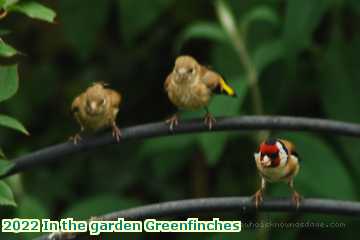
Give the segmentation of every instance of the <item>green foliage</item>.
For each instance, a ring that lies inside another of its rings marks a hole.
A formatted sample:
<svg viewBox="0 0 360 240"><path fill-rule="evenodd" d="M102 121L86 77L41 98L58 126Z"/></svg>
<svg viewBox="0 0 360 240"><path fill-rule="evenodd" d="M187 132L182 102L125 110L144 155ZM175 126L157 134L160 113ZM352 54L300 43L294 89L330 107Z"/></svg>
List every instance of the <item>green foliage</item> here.
<svg viewBox="0 0 360 240"><path fill-rule="evenodd" d="M27 135L29 135L29 133L21 123L17 120L11 117L4 115L0 114L0 126L2 126L16 130L21 132Z"/></svg>
<svg viewBox="0 0 360 240"><path fill-rule="evenodd" d="M96 47L96 43L101 30L104 26L107 20L107 15L109 7L109 1L105 1L91 0L86 3L87 7L84 7L83 2L79 1L65 0L59 2L60 14L62 24L61 27L62 27L66 38L76 50L79 54L82 59L88 57L92 50Z"/></svg>
<svg viewBox="0 0 360 240"><path fill-rule="evenodd" d="M10 188L7 184L2 181L0 181L0 207L5 206L11 206L15 207L16 205L16 203L12 192Z"/></svg>
<svg viewBox="0 0 360 240"><path fill-rule="evenodd" d="M9 161L3 160L5 157L4 153L2 151L1 149L1 151L0 158L1 156L0 163L0 175L4 174L6 172L6 168L7 170L11 165Z"/></svg>
<svg viewBox="0 0 360 240"><path fill-rule="evenodd" d="M6 9L10 6L17 3L18 2L20 1L18 0L0 0L0 7L4 8L5 9Z"/></svg>
<svg viewBox="0 0 360 240"><path fill-rule="evenodd" d="M32 18L43 20L49 22L53 22L56 15L54 11L36 2L11 0L0 0L0 8L6 13L15 11L16 12L20 12ZM0 66L0 103L13 97L18 90L19 81L17 65L10 66ZM30 134L19 121L12 117L0 113L0 126L10 128L28 135ZM0 181L0 205L5 205L16 206L12 191L6 183ZM10 58L14 56L19 52L14 48L7 44L0 38L0 57ZM0 175L5 173L11 164L0 159ZM0 158L5 158L5 155L0 147ZM0 30L7 34L7 31ZM6 15L2 16L6 18Z"/></svg>
<svg viewBox="0 0 360 240"><path fill-rule="evenodd" d="M24 14L31 18L37 19L49 22L51 23L54 22L55 16L56 18L56 13L51 9L43 5L36 2L28 1L24 2L22 1L20 2L12 5L6 8L9 11L19 12Z"/></svg>
<svg viewBox="0 0 360 240"><path fill-rule="evenodd" d="M12 47L1 40L0 41L0 57L11 57L17 54L18 53L17 50Z"/></svg>
<svg viewBox="0 0 360 240"><path fill-rule="evenodd" d="M1 26L0 56L5 64L19 62L21 86L18 92L18 71L16 65L0 66L0 121L5 117L6 125L26 133L26 129L6 116L18 116L31 130L31 142L14 132L0 128L0 157L13 158L67 139L79 129L69 113L70 101L93 81L104 81L124 94L124 102L119 112L118 125L122 127L163 120L174 112L163 89L163 82L173 66L175 57L180 54L191 54L201 63L219 72L237 93L238 97L215 96L209 107L210 111L215 117L254 114L252 83L249 79L249 68L256 77L265 114L304 116L359 122L359 77L360 33L357 26L360 10L358 0L341 1L335 0L242 1L234 0L200 1L148 0L80 1L63 0L56 2L0 0L0 4L8 13ZM248 196L254 193L259 185L259 179L253 159L258 144L254 137L258 132L235 132L207 133L170 136L152 139L131 141L75 155L60 164L32 170L13 181L1 182L0 201L13 205L16 197L18 209L0 207L1 217L19 217L32 216L56 219L67 216L83 219L148 203L197 197L237 195ZM353 200L359 200L360 168L360 145L358 139L327 135L276 132L271 135L293 140L302 159L300 172L295 181L296 189L305 197L320 197ZM350 217L348 226L340 231L308 229L244 229L240 234L187 234L186 239L310 239L341 238L359 233ZM293 221L326 221L322 215L293 215L264 213L260 219L282 222ZM270 183L267 196L290 197L291 193L285 183ZM57 24L35 24L16 15L9 17L15 11L48 22L54 22L55 14L41 3L49 4L58 13ZM180 112L180 123L193 118L203 118L205 111L184 111ZM256 223L256 216L230 213L222 217ZM0 235L0 239L31 239L32 235ZM0 161L0 174L11 166L11 161ZM183 234L171 234L172 238L183 239ZM326 220L339 221L333 215ZM17 48L26 53L20 55Z"/></svg>
<svg viewBox="0 0 360 240"><path fill-rule="evenodd" d="M271 8L267 6L258 6L245 14L239 21L240 25L240 29L243 34L244 34L248 33L251 27L251 25L257 22L263 21L269 23L273 23L271 24L277 25L281 22L278 16L275 11Z"/></svg>
<svg viewBox="0 0 360 240"><path fill-rule="evenodd" d="M210 40L221 43L229 40L225 37L224 32L218 24L205 22L196 22L187 27L179 37L176 44L176 51L177 53L181 52L181 49L184 44L188 41L192 40L193 39L205 39Z"/></svg>
<svg viewBox="0 0 360 240"><path fill-rule="evenodd" d="M170 7L174 0L155 0L151 1L143 0L134 1L130 0L117 0L119 8L120 16L119 20L123 37L126 41L131 41L142 33L155 22L158 18L166 9ZM136 14L133 13L136 12Z"/></svg>
<svg viewBox="0 0 360 240"><path fill-rule="evenodd" d="M17 92L18 88L18 79L17 66L15 65L13 66L0 66L0 102L1 102L10 98Z"/></svg>
<svg viewBox="0 0 360 240"><path fill-rule="evenodd" d="M287 48L291 53L297 52L309 47L312 42L312 35L316 28L319 24L323 16L326 11L331 5L334 2L330 0L321 0L317 1L309 0L305 0L301 1L297 0L289 0L287 6L287 12L285 20L284 33L283 38Z"/></svg>

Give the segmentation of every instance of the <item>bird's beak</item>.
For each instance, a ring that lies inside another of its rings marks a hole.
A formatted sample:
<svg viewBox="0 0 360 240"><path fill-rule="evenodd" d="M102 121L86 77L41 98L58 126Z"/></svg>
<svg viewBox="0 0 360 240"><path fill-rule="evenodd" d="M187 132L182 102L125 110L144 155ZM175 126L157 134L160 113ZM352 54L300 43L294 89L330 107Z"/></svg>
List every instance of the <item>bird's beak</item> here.
<svg viewBox="0 0 360 240"><path fill-rule="evenodd" d="M261 163L263 167L267 167L271 165L271 161L269 157L265 155L262 161L261 162Z"/></svg>
<svg viewBox="0 0 360 240"><path fill-rule="evenodd" d="M96 110L97 106L97 105L95 101L92 101L90 104L90 108L92 111Z"/></svg>
<svg viewBox="0 0 360 240"><path fill-rule="evenodd" d="M185 68L179 68L178 71L179 74L182 75L186 73L187 73L187 69Z"/></svg>

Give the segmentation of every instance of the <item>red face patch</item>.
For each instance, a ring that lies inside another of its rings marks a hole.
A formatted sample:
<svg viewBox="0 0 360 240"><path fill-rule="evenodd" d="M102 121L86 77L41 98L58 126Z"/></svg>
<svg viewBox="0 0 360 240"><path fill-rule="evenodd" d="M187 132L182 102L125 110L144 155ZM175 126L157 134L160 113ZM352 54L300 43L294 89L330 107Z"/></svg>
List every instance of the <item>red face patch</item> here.
<svg viewBox="0 0 360 240"><path fill-rule="evenodd" d="M271 145L269 145L264 143L260 145L259 152L265 154L274 154L279 152L279 150L277 146L275 145L277 144Z"/></svg>
<svg viewBox="0 0 360 240"><path fill-rule="evenodd" d="M271 163L270 167L275 167L279 165L280 164L279 151L278 146L277 148L276 144L271 145L269 144L264 143L260 145L259 151L261 155L261 161L266 154L270 159L271 161Z"/></svg>

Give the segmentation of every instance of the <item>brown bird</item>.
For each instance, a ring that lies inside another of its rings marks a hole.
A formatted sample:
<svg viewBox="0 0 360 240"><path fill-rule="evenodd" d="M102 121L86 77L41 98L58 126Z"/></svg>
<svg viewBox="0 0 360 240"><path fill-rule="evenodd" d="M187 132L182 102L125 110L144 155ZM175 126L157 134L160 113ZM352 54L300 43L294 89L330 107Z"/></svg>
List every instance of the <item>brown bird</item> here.
<svg viewBox="0 0 360 240"><path fill-rule="evenodd" d="M269 140L262 142L259 148L259 152L254 154L256 165L259 172L261 176L261 187L255 194L255 204L257 208L263 199L263 194L265 190L266 186L266 182L274 182L283 181L287 182L293 193L292 199L298 209L301 197L298 192L294 188L294 177L298 174L300 167L299 161L299 157L295 149L295 145L286 140L280 139L267 139Z"/></svg>
<svg viewBox="0 0 360 240"><path fill-rule="evenodd" d="M216 121L214 117L209 113L208 106L214 93L222 93L231 96L236 96L235 92L224 80L219 74L201 65L191 56L179 56L176 60L174 69L168 76L164 84L165 89L171 102L180 109L196 110L201 108L205 108L206 112L204 123L208 126L210 130ZM174 126L178 125L178 115L174 114L171 118L166 121L170 126L170 130L172 131Z"/></svg>
<svg viewBox="0 0 360 240"><path fill-rule="evenodd" d="M121 132L116 123L116 118L122 98L120 94L112 89L106 88L106 84L97 82L90 86L86 91L75 98L72 104L71 109L73 113L81 128L81 132L85 131L89 131L94 132L108 127L112 127L113 135L118 142L121 136ZM76 144L82 139L79 133L70 139Z"/></svg>

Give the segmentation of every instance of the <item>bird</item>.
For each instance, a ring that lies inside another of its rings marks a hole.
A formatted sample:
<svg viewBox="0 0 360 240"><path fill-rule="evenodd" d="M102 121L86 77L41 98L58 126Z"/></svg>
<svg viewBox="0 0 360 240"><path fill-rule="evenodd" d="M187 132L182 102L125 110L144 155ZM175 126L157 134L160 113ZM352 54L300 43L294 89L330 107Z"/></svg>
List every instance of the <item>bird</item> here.
<svg viewBox="0 0 360 240"><path fill-rule="evenodd" d="M116 119L119 109L120 103L122 102L122 98L121 94L114 90L107 88L108 84L101 82L95 82L82 93L74 99L71 106L71 110L75 118L79 124L81 129L80 132L73 137L69 138L76 144L82 139L80 133L85 131L94 132L110 127L112 128L112 133L114 138L119 142L121 136L121 132L116 123Z"/></svg>
<svg viewBox="0 0 360 240"><path fill-rule="evenodd" d="M215 93L224 94L234 97L236 96L234 89L227 84L221 75L200 64L196 59L188 55L181 55L176 58L175 65L171 73L167 77L164 83L164 88L167 93L168 97L173 104L180 109L193 110L204 108L206 112L204 122L209 128L211 130L216 120L209 111L208 106L212 98ZM178 113L176 113L165 122L169 124L169 128L172 132L174 126L178 125Z"/></svg>
<svg viewBox="0 0 360 240"><path fill-rule="evenodd" d="M261 177L261 185L260 189L256 192L254 196L256 208L258 208L259 204L263 201L263 196L266 186L266 182L286 182L292 191L292 202L296 205L297 209L300 205L301 195L294 189L294 178L298 173L300 169L300 159L298 154L293 143L287 140L281 139L276 139L270 138L261 143L258 152L254 154L256 165Z"/></svg>

